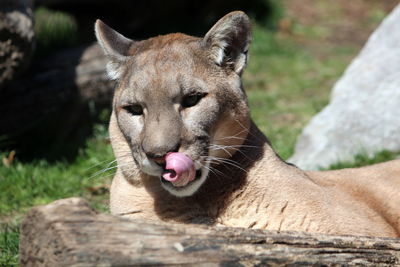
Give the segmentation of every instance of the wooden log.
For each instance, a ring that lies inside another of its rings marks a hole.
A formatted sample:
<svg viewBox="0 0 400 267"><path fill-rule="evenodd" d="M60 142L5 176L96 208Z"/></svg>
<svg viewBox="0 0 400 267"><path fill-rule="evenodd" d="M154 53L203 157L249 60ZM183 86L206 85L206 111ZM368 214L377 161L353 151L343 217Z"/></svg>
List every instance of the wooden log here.
<svg viewBox="0 0 400 267"><path fill-rule="evenodd" d="M345 236L334 236L289 232L277 232L247 229L173 224L157 222L133 221L105 214L99 214L92 210L84 199L77 198L58 200L48 205L34 208L27 214L21 228L20 257L21 266L126 266L149 265L161 266L169 265L224 266L247 266L318 265L329 266L336 265L391 266L400 265L400 239Z"/></svg>
<svg viewBox="0 0 400 267"><path fill-rule="evenodd" d="M2 87L10 81L14 79L28 67L33 50L34 44L34 30L32 10L32 0L0 0L0 93Z"/></svg>
<svg viewBox="0 0 400 267"><path fill-rule="evenodd" d="M100 106L110 106L114 88L114 82L110 81L107 77L105 69L107 61L100 48L96 43L90 46L61 51L48 57L33 63L28 73L19 79L11 83L0 92L0 131L0 135L5 134L11 135L16 132L20 133L29 128L34 127L36 123L42 121L48 117L66 110L66 106L73 107L77 107L76 103L85 104L91 101ZM68 112L76 112L76 109Z"/></svg>

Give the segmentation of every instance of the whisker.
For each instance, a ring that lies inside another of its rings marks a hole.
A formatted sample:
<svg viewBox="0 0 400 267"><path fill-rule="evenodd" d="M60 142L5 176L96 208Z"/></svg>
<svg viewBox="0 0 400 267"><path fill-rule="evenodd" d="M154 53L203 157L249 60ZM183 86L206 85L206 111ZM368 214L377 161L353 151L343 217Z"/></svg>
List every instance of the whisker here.
<svg viewBox="0 0 400 267"><path fill-rule="evenodd" d="M239 137L235 136L227 136L225 137L220 138L214 140L216 141L219 141L228 139L232 139L245 140L246 138Z"/></svg>
<svg viewBox="0 0 400 267"><path fill-rule="evenodd" d="M216 150L222 150L224 151L232 157L232 154L225 148L229 148L229 146L221 146L223 145L219 146L221 145L212 144L213 147L217 147L218 148L213 150L215 151Z"/></svg>
<svg viewBox="0 0 400 267"><path fill-rule="evenodd" d="M117 160L113 160L115 161L110 162L106 167L96 172L91 176L88 178L91 179L95 177L103 174L108 171L122 167L131 165L132 164L128 163L120 165L118 164ZM111 165L117 162L117 165L113 166L109 166ZM120 157L122 158L128 155L124 155ZM102 176L100 177L104 177L106 176Z"/></svg>
<svg viewBox="0 0 400 267"><path fill-rule="evenodd" d="M223 158L212 156L207 156L207 158L215 161L216 162L227 164L228 164L237 168L247 173L247 170L246 170L239 165L238 164L237 162L229 159Z"/></svg>
<svg viewBox="0 0 400 267"><path fill-rule="evenodd" d="M235 120L246 132L259 141L263 141L261 138L255 135L249 131L250 130L246 128L241 122L236 119Z"/></svg>
<svg viewBox="0 0 400 267"><path fill-rule="evenodd" d="M91 179L104 173L110 170L112 170L118 168L118 165L114 166L106 168L105 168L95 173L91 176L88 178Z"/></svg>
<svg viewBox="0 0 400 267"><path fill-rule="evenodd" d="M95 164L92 166L84 170L87 171L88 171L98 166L103 164L109 160L105 160L100 162L96 164ZM106 167L107 167L114 163L115 161L116 163L116 159L108 163Z"/></svg>
<svg viewBox="0 0 400 267"><path fill-rule="evenodd" d="M243 147L258 148L259 146L243 145L223 145L211 144L209 145L214 145L221 146L229 148L232 147L236 147L240 148Z"/></svg>
<svg viewBox="0 0 400 267"><path fill-rule="evenodd" d="M201 166L207 169L218 177L218 174L215 172L217 172L222 175L224 174L220 171L211 167L212 166L208 166L205 164L200 163L202 162L198 162Z"/></svg>
<svg viewBox="0 0 400 267"><path fill-rule="evenodd" d="M222 145L210 144L210 150L215 151L219 150L223 150L227 152L224 148L230 148L234 150L235 152L239 152L240 153L245 157L250 160L252 160L239 148L257 148L260 146L242 145L225 145L227 146ZM231 157L233 156L231 155L233 154L229 153ZM215 147L217 148L214 148Z"/></svg>

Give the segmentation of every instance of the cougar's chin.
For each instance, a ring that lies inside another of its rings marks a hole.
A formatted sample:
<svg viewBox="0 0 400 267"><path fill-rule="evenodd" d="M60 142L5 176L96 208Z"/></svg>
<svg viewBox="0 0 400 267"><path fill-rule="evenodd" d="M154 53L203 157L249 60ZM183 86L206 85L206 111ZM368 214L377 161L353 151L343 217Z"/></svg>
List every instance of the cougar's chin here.
<svg viewBox="0 0 400 267"><path fill-rule="evenodd" d="M164 179L160 176L161 186L165 189L170 193L175 196L180 197L187 197L193 195L195 192L199 191L198 190L205 181L206 180L209 173L209 163L205 163L207 164L203 167L198 168L200 169L196 169L196 174L195 179L187 183L186 185L177 187L171 182Z"/></svg>
<svg viewBox="0 0 400 267"><path fill-rule="evenodd" d="M162 167L151 161L148 158L144 158L142 162L141 163L140 169L145 173L151 176L155 176L157 177L161 175L163 170Z"/></svg>

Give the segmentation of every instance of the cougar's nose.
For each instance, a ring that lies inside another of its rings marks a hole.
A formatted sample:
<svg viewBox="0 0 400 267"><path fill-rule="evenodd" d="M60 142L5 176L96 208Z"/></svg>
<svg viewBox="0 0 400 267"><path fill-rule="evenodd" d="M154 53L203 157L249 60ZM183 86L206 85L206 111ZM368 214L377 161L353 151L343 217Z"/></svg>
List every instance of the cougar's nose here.
<svg viewBox="0 0 400 267"><path fill-rule="evenodd" d="M180 115L169 105L160 107L149 107L149 114L144 126L144 137L142 141L142 148L147 157L155 162L163 162L165 157L168 152L177 152L180 148L182 124Z"/></svg>
<svg viewBox="0 0 400 267"><path fill-rule="evenodd" d="M153 146L151 150L146 150L144 146L143 149L147 157L156 163L161 166L165 165L165 157L167 153L172 152L178 152L180 145L178 142L177 144L173 146L154 147Z"/></svg>

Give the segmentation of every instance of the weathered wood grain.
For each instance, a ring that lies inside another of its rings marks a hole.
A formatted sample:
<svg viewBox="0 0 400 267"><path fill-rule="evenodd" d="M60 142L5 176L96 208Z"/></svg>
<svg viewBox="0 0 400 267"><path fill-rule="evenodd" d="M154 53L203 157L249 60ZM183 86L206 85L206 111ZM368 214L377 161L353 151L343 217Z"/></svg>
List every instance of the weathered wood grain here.
<svg viewBox="0 0 400 267"><path fill-rule="evenodd" d="M57 201L45 206L33 208L26 217L22 225L20 248L20 266L101 266L174 265L219 266L312 265L335 266L339 265L388 266L400 265L400 239L341 236L313 235L304 233L286 232L276 232L235 228L209 227L194 225L184 225L138 221L132 221L105 214L98 214L90 208L85 200L78 198L71 198Z"/></svg>

